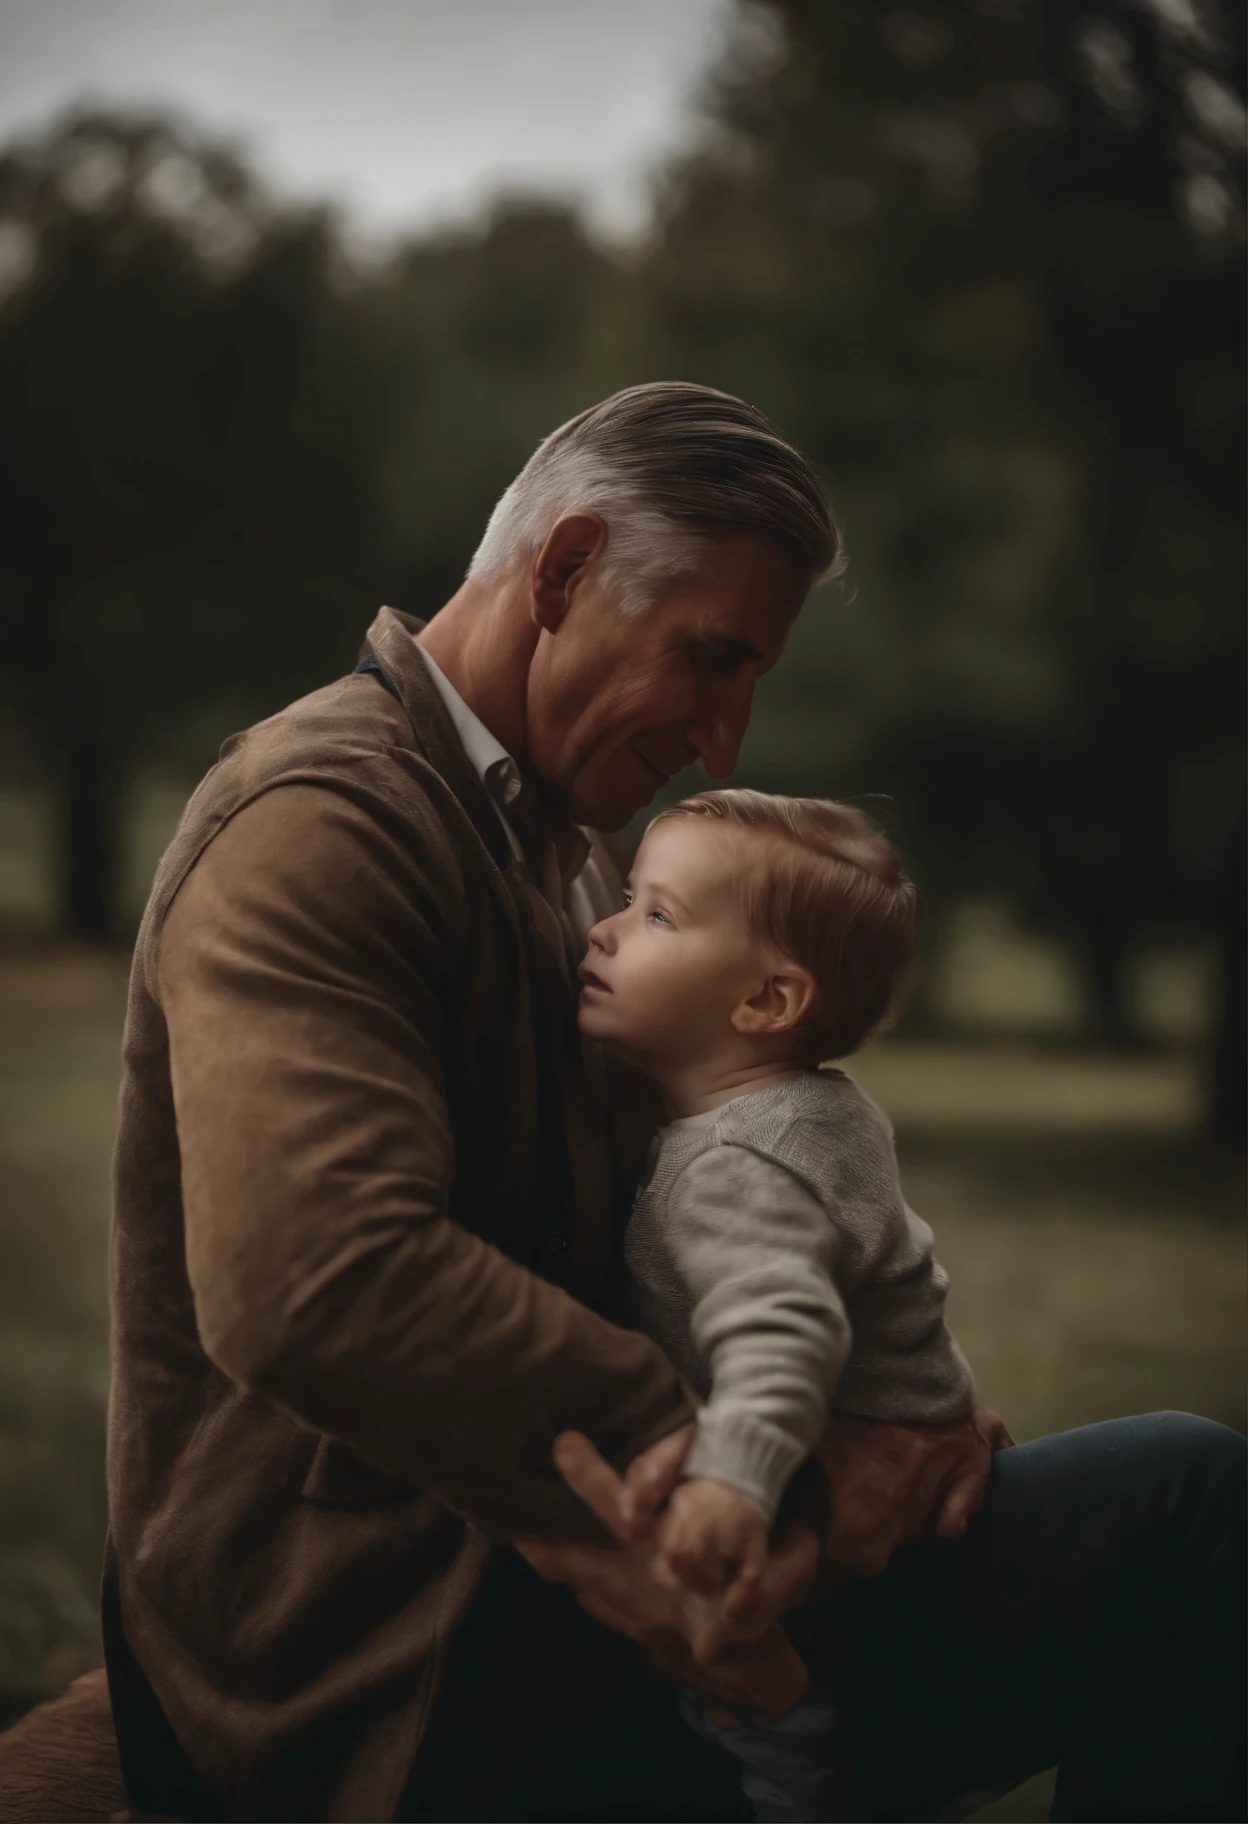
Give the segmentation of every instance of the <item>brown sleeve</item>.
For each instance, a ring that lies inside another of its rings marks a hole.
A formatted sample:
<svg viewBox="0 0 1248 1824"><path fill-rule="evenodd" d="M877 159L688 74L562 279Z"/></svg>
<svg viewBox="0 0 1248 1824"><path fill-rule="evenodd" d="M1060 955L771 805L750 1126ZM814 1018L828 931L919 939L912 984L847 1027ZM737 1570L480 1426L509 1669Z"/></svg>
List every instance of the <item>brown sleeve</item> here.
<svg viewBox="0 0 1248 1824"><path fill-rule="evenodd" d="M451 1221L445 1213L454 1157L439 1067L442 996L466 927L458 868L436 825L414 829L410 817L317 785L273 788L234 817L208 846L176 896L162 931L158 979L168 1029L183 1186L188 1269L203 1349L226 1374L387 1469L415 1480L493 1533L594 1534L594 1523L552 1470L550 1442L564 1428L582 1429L617 1463L679 1424L688 1412L674 1369L648 1338L615 1327Z"/></svg>

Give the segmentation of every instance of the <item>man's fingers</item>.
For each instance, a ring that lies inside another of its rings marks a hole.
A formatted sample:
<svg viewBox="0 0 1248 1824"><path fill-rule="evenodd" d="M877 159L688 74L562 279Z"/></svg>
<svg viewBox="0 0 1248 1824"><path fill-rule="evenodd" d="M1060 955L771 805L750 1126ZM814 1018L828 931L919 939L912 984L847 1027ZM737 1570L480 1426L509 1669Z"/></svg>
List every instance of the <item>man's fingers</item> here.
<svg viewBox="0 0 1248 1824"><path fill-rule="evenodd" d="M514 1541L515 1548L545 1578L579 1587L587 1583L601 1585L608 1581L608 1568L604 1562L605 1554L614 1553L616 1548L607 1546L601 1547L576 1541L523 1537Z"/></svg>
<svg viewBox="0 0 1248 1824"><path fill-rule="evenodd" d="M556 1437L552 1451L555 1464L566 1483L619 1540L626 1541L632 1531L623 1481L611 1465L606 1462L589 1439L579 1432L567 1431Z"/></svg>
<svg viewBox="0 0 1248 1824"><path fill-rule="evenodd" d="M740 1662L739 1670L750 1677L753 1705L765 1714L773 1716L783 1715L809 1691L811 1680L806 1666L779 1626L774 1627L751 1648L748 1658Z"/></svg>
<svg viewBox="0 0 1248 1824"><path fill-rule="evenodd" d="M703 1609L700 1604L689 1620L689 1641L695 1664L704 1669L709 1669L724 1642L722 1620L719 1614Z"/></svg>
<svg viewBox="0 0 1248 1824"><path fill-rule="evenodd" d="M982 1499L983 1490L980 1478L968 1476L956 1481L945 1497L935 1531L936 1538L945 1541L956 1541L964 1536L971 1520Z"/></svg>
<svg viewBox="0 0 1248 1824"><path fill-rule="evenodd" d="M759 1577L751 1583L740 1581L700 1619L701 1632L717 1651L729 1643L755 1641L775 1625L777 1617L797 1604L810 1585L820 1562L820 1545L815 1533L806 1526L792 1526L781 1534L770 1554L764 1559Z"/></svg>
<svg viewBox="0 0 1248 1824"><path fill-rule="evenodd" d="M654 1517L667 1501L680 1477L680 1472L692 1442L695 1428L686 1424L636 1456L629 1465L624 1476L626 1515L635 1524Z"/></svg>
<svg viewBox="0 0 1248 1824"><path fill-rule="evenodd" d="M734 1626L749 1615L751 1609L758 1599L759 1580L757 1576L750 1576L743 1573L738 1575L725 1595L724 1612L726 1620Z"/></svg>
<svg viewBox="0 0 1248 1824"><path fill-rule="evenodd" d="M983 1501L987 1487L987 1469L976 1465L965 1470L951 1482L941 1504L935 1535L939 1540L950 1541L962 1538Z"/></svg>
<svg viewBox="0 0 1248 1824"><path fill-rule="evenodd" d="M743 1556L739 1569L727 1593L725 1604L725 1612L728 1618L734 1621L747 1611L757 1597L767 1559L766 1541L760 1539L749 1544Z"/></svg>
<svg viewBox="0 0 1248 1824"><path fill-rule="evenodd" d="M691 1581L696 1588L696 1576L699 1569L699 1561L696 1553L689 1549L679 1538L665 1540L662 1544L659 1557L659 1565L666 1578L683 1584Z"/></svg>
<svg viewBox="0 0 1248 1824"><path fill-rule="evenodd" d="M572 1582L579 1567L576 1556L577 1548L573 1542L555 1541L544 1538L522 1536L513 1540L514 1548L548 1581Z"/></svg>
<svg viewBox="0 0 1248 1824"><path fill-rule="evenodd" d="M814 1531L808 1525L786 1527L776 1541L773 1550L764 1560L757 1586L760 1600L774 1604L779 1611L792 1606L812 1580L818 1567L820 1555L820 1543Z"/></svg>
<svg viewBox="0 0 1248 1824"><path fill-rule="evenodd" d="M977 1414L980 1430L993 1452L1014 1446L1015 1442L1004 1420L991 1409L979 1408Z"/></svg>
<svg viewBox="0 0 1248 1824"><path fill-rule="evenodd" d="M742 1559L739 1575L742 1582L754 1586L760 1581L767 1562L768 1554L768 1541L765 1534L761 1533L747 1543Z"/></svg>

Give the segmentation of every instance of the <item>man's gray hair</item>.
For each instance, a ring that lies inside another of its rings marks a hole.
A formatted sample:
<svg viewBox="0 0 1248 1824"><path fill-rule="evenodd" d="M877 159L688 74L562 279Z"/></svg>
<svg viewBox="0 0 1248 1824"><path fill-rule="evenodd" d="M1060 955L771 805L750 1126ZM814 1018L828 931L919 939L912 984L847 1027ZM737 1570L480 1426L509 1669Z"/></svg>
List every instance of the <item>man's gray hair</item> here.
<svg viewBox="0 0 1248 1824"><path fill-rule="evenodd" d="M654 383L625 389L574 418L547 437L497 503L467 573L474 578L504 575L535 555L559 519L574 512L596 512L608 529L598 578L625 614L646 608L667 582L696 568L710 541L733 536L753 536L789 552L813 581L842 567L841 541L813 470L758 410L732 395L689 383Z"/></svg>

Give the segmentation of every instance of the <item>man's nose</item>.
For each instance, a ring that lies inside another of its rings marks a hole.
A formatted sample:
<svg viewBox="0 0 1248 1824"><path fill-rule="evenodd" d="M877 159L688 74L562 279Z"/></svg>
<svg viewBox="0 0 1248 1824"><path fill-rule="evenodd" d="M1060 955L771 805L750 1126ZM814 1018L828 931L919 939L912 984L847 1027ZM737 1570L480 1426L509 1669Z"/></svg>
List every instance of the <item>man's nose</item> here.
<svg viewBox="0 0 1248 1824"><path fill-rule="evenodd" d="M719 706L716 713L690 728L690 738L708 775L714 779L726 778L735 770L741 747L750 720L751 694L742 700Z"/></svg>

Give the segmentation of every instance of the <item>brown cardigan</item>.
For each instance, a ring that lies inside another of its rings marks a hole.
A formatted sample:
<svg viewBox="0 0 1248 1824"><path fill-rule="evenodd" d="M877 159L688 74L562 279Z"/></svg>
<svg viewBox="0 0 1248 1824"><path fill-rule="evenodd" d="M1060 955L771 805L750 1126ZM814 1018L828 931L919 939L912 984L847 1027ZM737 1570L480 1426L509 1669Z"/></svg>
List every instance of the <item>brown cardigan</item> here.
<svg viewBox="0 0 1248 1824"><path fill-rule="evenodd" d="M400 700L370 674L351 674L231 741L192 799L158 872L135 952L125 1043L112 1241L113 1375L109 1436L110 1543L103 1592L106 1651L121 1750L134 1802L154 1811L255 1818L392 1818L426 1722L443 1647L465 1611L495 1542L522 1531L585 1535L593 1524L552 1472L550 1441L564 1427L582 1428L619 1463L687 1415L676 1373L652 1342L601 1317L612 1255L610 1149L582 1060L571 993L534 922L523 876L410 636L421 625L383 609L368 637Z"/></svg>

